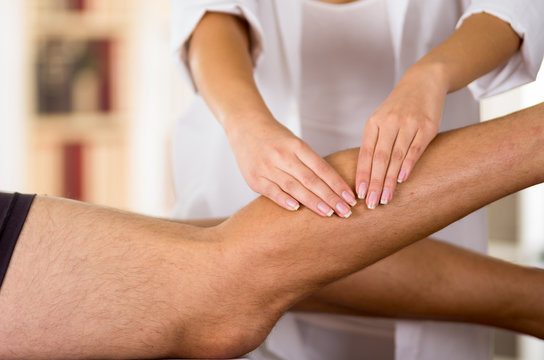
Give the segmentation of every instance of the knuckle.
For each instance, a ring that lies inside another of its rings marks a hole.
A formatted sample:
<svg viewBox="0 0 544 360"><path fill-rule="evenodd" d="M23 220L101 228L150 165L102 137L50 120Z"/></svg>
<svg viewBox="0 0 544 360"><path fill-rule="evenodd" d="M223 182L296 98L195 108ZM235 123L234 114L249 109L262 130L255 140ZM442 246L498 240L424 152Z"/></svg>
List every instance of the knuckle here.
<svg viewBox="0 0 544 360"><path fill-rule="evenodd" d="M257 191L254 189L258 188L261 188L262 186L262 182L255 176L254 176L251 175L247 177L246 181L248 185L252 190Z"/></svg>
<svg viewBox="0 0 544 360"><path fill-rule="evenodd" d="M370 175L369 171L365 170L358 170L356 174L356 183L358 183L362 181L367 182L370 177Z"/></svg>
<svg viewBox="0 0 544 360"><path fill-rule="evenodd" d="M407 119L405 116L395 113L389 113L387 117L387 124L395 125L403 124L406 120Z"/></svg>
<svg viewBox="0 0 544 360"><path fill-rule="evenodd" d="M301 152L306 150L306 145L304 141L302 139L298 138L294 138L290 140L290 145L291 147L296 153Z"/></svg>
<svg viewBox="0 0 544 360"><path fill-rule="evenodd" d="M371 147L367 145L363 145L360 149L360 156L363 158L371 158L373 155L374 149Z"/></svg>
<svg viewBox="0 0 544 360"><path fill-rule="evenodd" d="M396 186L396 176L388 176L385 181L384 184L384 186L389 188L392 189Z"/></svg>
<svg viewBox="0 0 544 360"><path fill-rule="evenodd" d="M389 158L389 154L385 151L383 150L376 150L376 151L374 154L374 162L384 163L388 162Z"/></svg>
<svg viewBox="0 0 544 360"><path fill-rule="evenodd" d="M330 172L330 166L324 161L319 161L315 166L316 171L320 174L326 174Z"/></svg>
<svg viewBox="0 0 544 360"><path fill-rule="evenodd" d="M419 144L412 144L411 148L410 150L413 155L413 156L417 157L418 156L422 153L423 149L423 146L418 143Z"/></svg>
<svg viewBox="0 0 544 360"><path fill-rule="evenodd" d="M297 186L297 184L295 180L291 178L286 180L285 180L282 187L286 192L291 193L295 191Z"/></svg>
<svg viewBox="0 0 544 360"><path fill-rule="evenodd" d="M287 149L282 147L274 147L271 151L271 152L270 156L266 159L265 165L267 166L271 166L273 164L278 162L279 161L284 161L288 155L288 153L289 153Z"/></svg>
<svg viewBox="0 0 544 360"><path fill-rule="evenodd" d="M337 195L333 193L328 193L323 199L329 204L331 204L334 208L334 206L337 202L341 201Z"/></svg>
<svg viewBox="0 0 544 360"><path fill-rule="evenodd" d="M270 185L264 185L257 183L250 183L248 184L250 188L250 189L257 193L262 194L268 197L270 197L270 196L272 192L272 186Z"/></svg>
<svg viewBox="0 0 544 360"><path fill-rule="evenodd" d="M421 124L419 120L418 122L418 119L414 117L407 118L404 125L408 128L411 129L416 130L421 127Z"/></svg>
<svg viewBox="0 0 544 360"><path fill-rule="evenodd" d="M308 175L303 175L301 179L302 183L305 187L312 187L317 184L318 180L318 178L314 175L306 174Z"/></svg>
<svg viewBox="0 0 544 360"><path fill-rule="evenodd" d="M399 161L401 161L404 157L404 151L399 148L395 148L392 153L392 157L391 155L392 160Z"/></svg>
<svg viewBox="0 0 544 360"><path fill-rule="evenodd" d="M367 121L367 125L372 126L376 126L380 121L380 116L374 114L370 116Z"/></svg>
<svg viewBox="0 0 544 360"><path fill-rule="evenodd" d="M370 186L380 187L383 185L384 181L384 176L382 175L375 175L373 174L371 179Z"/></svg>
<svg viewBox="0 0 544 360"><path fill-rule="evenodd" d="M437 122L433 121L433 119L426 117L423 122L423 123L422 127L424 131L434 133L438 131L439 126Z"/></svg>
<svg viewBox="0 0 544 360"><path fill-rule="evenodd" d="M403 167L407 169L409 171L413 166L415 162L412 158L406 158L403 163Z"/></svg>
<svg viewBox="0 0 544 360"><path fill-rule="evenodd" d="M334 190L332 191L336 190L340 193L345 187L346 185L343 181L337 180L334 181L330 183L330 188Z"/></svg>

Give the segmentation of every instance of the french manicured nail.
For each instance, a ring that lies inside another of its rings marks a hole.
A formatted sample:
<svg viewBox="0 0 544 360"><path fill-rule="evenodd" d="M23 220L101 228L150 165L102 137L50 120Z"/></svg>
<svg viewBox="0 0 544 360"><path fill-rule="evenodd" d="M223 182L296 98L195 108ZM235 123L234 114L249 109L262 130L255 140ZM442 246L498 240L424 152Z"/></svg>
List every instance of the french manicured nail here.
<svg viewBox="0 0 544 360"><path fill-rule="evenodd" d="M292 199L288 199L287 198L286 203L290 210L295 211L299 209L300 205L298 202Z"/></svg>
<svg viewBox="0 0 544 360"><path fill-rule="evenodd" d="M351 193L347 191L343 191L342 193L342 197L349 205L353 207L354 206L358 203L357 202L355 198Z"/></svg>
<svg viewBox="0 0 544 360"><path fill-rule="evenodd" d="M326 204L322 202L320 202L317 207L318 207L318 210L322 212L324 214L329 217L332 216L333 212L334 212L332 208L331 208Z"/></svg>
<svg viewBox="0 0 544 360"><path fill-rule="evenodd" d="M401 169L401 170L398 177L397 181L398 183L402 183L402 182L406 181L407 175L407 171L405 169Z"/></svg>
<svg viewBox="0 0 544 360"><path fill-rule="evenodd" d="M345 218L349 217L351 215L351 211L349 207L345 204L341 202L339 202L338 204L337 202L336 208L338 215L339 215Z"/></svg>
<svg viewBox="0 0 544 360"><path fill-rule="evenodd" d="M375 209L378 204L378 194L375 192L371 192L368 197L367 201L367 205L368 209Z"/></svg>
<svg viewBox="0 0 544 360"><path fill-rule="evenodd" d="M388 188L384 188L382 192L381 201L380 199L380 204L386 205L387 204L391 201L391 192Z"/></svg>
<svg viewBox="0 0 544 360"><path fill-rule="evenodd" d="M358 192L358 198L361 199L365 199L366 194L367 190L367 184L363 182L359 185Z"/></svg>

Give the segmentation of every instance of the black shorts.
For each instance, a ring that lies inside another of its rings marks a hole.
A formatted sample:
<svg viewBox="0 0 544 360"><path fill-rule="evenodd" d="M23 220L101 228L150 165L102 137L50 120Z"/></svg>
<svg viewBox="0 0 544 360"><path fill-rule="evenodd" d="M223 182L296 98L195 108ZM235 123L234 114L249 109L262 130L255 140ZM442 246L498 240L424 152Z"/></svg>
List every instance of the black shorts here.
<svg viewBox="0 0 544 360"><path fill-rule="evenodd" d="M0 192L0 289L4 279L16 244L20 233L25 222L33 200L36 195L25 195L17 193L10 194Z"/></svg>

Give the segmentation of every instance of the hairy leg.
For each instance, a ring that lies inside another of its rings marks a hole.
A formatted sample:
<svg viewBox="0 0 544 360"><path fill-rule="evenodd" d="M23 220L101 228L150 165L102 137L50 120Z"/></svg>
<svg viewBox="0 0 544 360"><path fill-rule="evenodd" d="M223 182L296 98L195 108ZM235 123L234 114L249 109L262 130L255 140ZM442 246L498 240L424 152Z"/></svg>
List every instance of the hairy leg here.
<svg viewBox="0 0 544 360"><path fill-rule="evenodd" d="M0 358L143 358L172 356L199 357L227 357L245 353L260 343L282 313L300 300L328 284L370 265L499 197L544 180L544 108L540 106L496 121L441 135L431 144L408 182L398 188L395 202L372 212L359 205L350 219L322 218L304 209L293 214L261 197L218 227L203 229L131 215L69 201L39 198L33 205L0 292ZM354 173L357 149L334 155L328 160L349 179Z"/></svg>
<svg viewBox="0 0 544 360"><path fill-rule="evenodd" d="M430 239L424 239L413 244L388 257L360 271L326 286L294 306L291 310L336 313L340 314L455 321L468 322L489 325L526 333L541 334L544 321L544 306L541 300L544 296L544 286L535 286L535 284L544 284L544 270L520 266L485 256L445 243Z"/></svg>
<svg viewBox="0 0 544 360"><path fill-rule="evenodd" d="M244 314L252 315L249 306L243 307L243 300L224 285L230 283L226 264L229 260L222 257L218 237L205 230L67 200L44 197L37 197L32 205L0 291L0 359L75 359L160 358L177 357L181 348L211 352L215 348L224 352L223 342L231 344L230 335L238 339L235 323L245 323ZM242 311L239 315L230 311L239 306ZM205 331L214 328L206 337L202 336Z"/></svg>

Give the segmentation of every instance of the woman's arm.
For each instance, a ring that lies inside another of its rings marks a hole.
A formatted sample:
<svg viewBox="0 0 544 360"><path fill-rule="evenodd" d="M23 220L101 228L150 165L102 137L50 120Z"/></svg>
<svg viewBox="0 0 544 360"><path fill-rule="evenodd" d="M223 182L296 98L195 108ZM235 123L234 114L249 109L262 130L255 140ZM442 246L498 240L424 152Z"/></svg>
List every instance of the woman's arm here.
<svg viewBox="0 0 544 360"><path fill-rule="evenodd" d="M348 204L354 205L355 201L354 193L343 179L320 157L305 143L276 121L263 100L253 78L253 66L249 52L250 44L247 25L243 20L231 15L211 12L206 14L196 28L190 42L189 53L189 63L197 88L215 116L224 127L242 174L250 187L255 191L268 197L287 210L298 210L299 202L322 216L331 215L334 209L339 216L347 217L351 213Z"/></svg>
<svg viewBox="0 0 544 360"><path fill-rule="evenodd" d="M457 91L476 79L488 73L511 58L519 50L521 43L521 39L508 23L492 15L480 12L469 17L463 23L447 40L432 50L412 67L414 71L429 72L433 74L442 73L437 79L443 79L447 93ZM435 68L436 72L431 69Z"/></svg>
<svg viewBox="0 0 544 360"><path fill-rule="evenodd" d="M379 202L386 204L391 201L397 182L406 181L421 155L438 131L442 115L443 106L446 94L461 89L474 80L494 69L509 59L520 48L521 40L509 24L492 15L481 13L471 16L448 38L413 65L404 75L390 95L369 119L365 128L357 167L356 184L359 197L365 198L368 206L373 209Z"/></svg>

